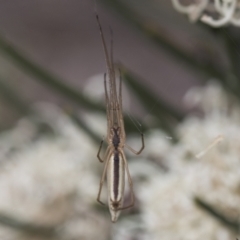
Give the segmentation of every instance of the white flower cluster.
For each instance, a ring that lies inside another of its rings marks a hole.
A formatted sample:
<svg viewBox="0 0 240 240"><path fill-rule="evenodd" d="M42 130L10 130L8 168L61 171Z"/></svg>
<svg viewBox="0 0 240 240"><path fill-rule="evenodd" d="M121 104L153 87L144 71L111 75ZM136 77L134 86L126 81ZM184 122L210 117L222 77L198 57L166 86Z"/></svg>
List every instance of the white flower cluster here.
<svg viewBox="0 0 240 240"><path fill-rule="evenodd" d="M172 0L173 5L177 11L188 15L189 19L193 22L199 19L203 22L213 27L219 27L227 25L227 24L231 24L235 26L240 26L240 0L212 0L214 1L208 0L192 0L187 5L183 4L181 0Z"/></svg>
<svg viewBox="0 0 240 240"><path fill-rule="evenodd" d="M199 207L194 201L195 196L212 206L225 217L237 223L240 215L240 129L239 125L240 119L240 106L235 100L225 94L222 88L215 83L211 83L207 87L194 89L187 95L186 100L192 103L200 104L205 114L203 118L191 116L178 126L177 130L180 141L176 144L171 144L164 134L158 131L153 132L148 135L146 141L146 149L143 154L149 161L139 160L130 162L130 170L134 179L135 193L140 205L140 219L127 219L125 224L124 218L116 231L117 239L130 238L140 231L138 239L167 240L171 239L190 240L200 240L204 239L219 240L225 240L236 239L237 233L233 231L208 212ZM195 156L204 149L220 134L224 137L223 141L206 153L200 160ZM122 229L127 226L127 232ZM137 179L146 179L141 181Z"/></svg>
<svg viewBox="0 0 240 240"><path fill-rule="evenodd" d="M35 239L42 240L48 239L55 240L83 239L92 240L99 239L106 240L109 233L109 226L110 222L108 218L96 209L97 204L96 199L101 171L96 156L97 147L71 120L71 119L55 106L44 103L37 106L36 110L45 124L49 126L49 134L39 134L39 129L28 119L21 120L16 128L0 135L0 219L0 239L19 240L31 240ZM52 228L53 232L52 235L46 234L45 229ZM14 228L4 227L4 221L16 227ZM104 119L99 116L98 122Z"/></svg>
<svg viewBox="0 0 240 240"><path fill-rule="evenodd" d="M237 223L240 215L240 130L239 126L240 118L240 107L238 102L232 97L226 94L222 88L213 82L204 88L195 88L186 95L186 102L200 106L205 114L202 118L191 116L187 117L177 128L177 133L180 140L175 144L159 130L154 130L146 134L146 148L141 157L129 161L130 172L133 179L136 199L135 209L140 211L135 214L127 215L125 210L117 223L112 224L107 209L99 205L104 212L97 210L96 196L98 191L102 165L98 163L96 156L97 147L84 132L80 131L70 118L56 107L49 104L39 104L36 109L43 122L49 126L49 134L40 134L38 128L27 119L22 119L15 128L0 135L0 239L19 240L70 240L76 239L91 240L95 239L104 240L110 237L114 240L128 239L151 240L167 240L171 239L188 240L200 240L204 239L219 240L225 240L236 239L237 234L205 210L201 209L194 201L194 197L198 197L215 208L224 216ZM45 234L29 232L29 227L22 223L54 228L54 234L50 236ZM216 136L223 135L224 140L208 152L199 160L195 156L209 145ZM88 122L95 127L95 131L105 130L105 120L99 115L89 118ZM128 137L128 144L134 147L140 143L140 138ZM4 221L15 227L10 228L3 225ZM106 193L102 193L103 201L106 200ZM6 215L15 220L6 220Z"/></svg>

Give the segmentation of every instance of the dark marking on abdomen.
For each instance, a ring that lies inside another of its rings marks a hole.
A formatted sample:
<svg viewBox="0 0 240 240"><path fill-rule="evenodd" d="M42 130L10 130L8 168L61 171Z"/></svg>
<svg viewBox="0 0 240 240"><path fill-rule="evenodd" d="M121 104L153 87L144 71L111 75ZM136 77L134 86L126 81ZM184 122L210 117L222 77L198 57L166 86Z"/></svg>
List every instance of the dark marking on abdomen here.
<svg viewBox="0 0 240 240"><path fill-rule="evenodd" d="M116 199L118 195L119 181L119 172L120 168L119 153L118 151L115 151L114 154L113 168L114 174L113 173L114 179L113 178L114 183L113 186L114 198Z"/></svg>

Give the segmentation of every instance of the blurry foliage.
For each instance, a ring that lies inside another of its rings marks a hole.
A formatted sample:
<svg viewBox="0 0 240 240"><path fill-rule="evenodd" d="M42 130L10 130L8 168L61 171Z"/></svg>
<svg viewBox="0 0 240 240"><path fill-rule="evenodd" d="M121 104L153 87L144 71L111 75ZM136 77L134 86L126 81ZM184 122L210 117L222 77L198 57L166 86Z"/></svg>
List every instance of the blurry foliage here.
<svg viewBox="0 0 240 240"><path fill-rule="evenodd" d="M14 228L12 229L18 229L28 234L36 234L41 236L41 235L50 237L57 233L57 227L53 226L53 227L38 225L33 224L35 223L31 223L25 222L14 217L9 217L11 216L1 213L0 214L0 222L3 226L4 225Z"/></svg>
<svg viewBox="0 0 240 240"><path fill-rule="evenodd" d="M184 67L192 71L197 75L202 75L206 81L211 78L216 78L223 87L233 94L240 100L240 72L238 66L239 58L240 54L237 48L239 44L239 37L234 28L224 28L216 30L201 24L191 25L182 18L178 25L172 20L172 16L167 14L166 5L163 1L145 1L134 0L130 1L122 0L101 0L100 2L123 18L126 24L130 23L134 29L135 28L145 37L159 48L163 49ZM35 63L23 53L1 36L0 37L0 54L9 58L11 62L17 66L25 73L31 75L33 81L38 81L53 91L76 103L81 107L89 111L105 111L105 107L89 99L79 91L68 85L66 80L61 79ZM157 126L171 136L174 136L174 126L184 119L184 114L179 109L175 109L167 103L159 96L155 96L150 89L140 83L138 76L132 73L127 67L121 67L124 79L131 90L145 109L151 109L152 105L156 104L157 111L152 111L151 114L158 121ZM18 93L6 84L8 83L0 78L0 96L10 103L13 109L19 112L23 115L31 113L31 109ZM180 31L182 27L188 36L184 36L185 39L192 39L201 51L193 51L182 45L175 33ZM70 113L70 115L80 128L84 130L93 140L97 142L101 140L77 115ZM29 228L34 231L38 231L38 227L16 222L16 220L9 220L8 217L1 218L0 221L5 224ZM218 218L221 215L214 210L201 200L196 198L196 203L206 211ZM127 117L126 119L126 131L137 131ZM239 229L238 224L237 226L229 220L221 220L226 224L235 229ZM223 55L225 62L217 56ZM166 22L171 23L167 25L172 27L166 29ZM211 40L206 43L206 38Z"/></svg>
<svg viewBox="0 0 240 240"><path fill-rule="evenodd" d="M197 39L197 43L203 51L205 55L203 61L201 55L187 49L178 42L178 38L174 33L177 27L179 33L179 28L192 28L189 23L183 21L178 25L169 25L173 27L168 30L165 26L166 21L169 21L170 17L166 18L166 4L154 1L148 1L147 6L145 1L141 1L105 0L100 1L115 11L128 23L129 23L147 37L155 44L166 51L178 61L184 67L191 69L197 74L201 74L205 77L206 81L210 78L217 78L224 87L239 98L240 83L239 78L240 73L237 68L237 62L239 58L239 52L234 50L237 40L233 29L223 29L213 30L208 27L199 24L194 25L196 37L188 36L184 36L186 40L187 38ZM104 111L104 106L90 100L79 91L68 85L66 80L61 79L39 66L8 42L4 38L0 36L0 53L11 59L11 61L27 74L31 75L33 82L37 80L50 89L75 102L81 107L91 111ZM179 109L173 110L171 106L163 101L160 96L154 97L150 89L140 85L137 77L132 77L131 72L124 68L124 77L134 93L145 108L150 109L152 104L156 104L157 111L150 112L160 122L157 126L161 128L171 136L174 136L173 128L175 123L182 120L184 116ZM8 86L1 86L1 95L8 99L14 107L24 114L29 111L22 103L21 97L11 91ZM229 64L222 66L221 59L211 59L213 54L207 54L211 48L215 51L224 51L224 55L227 59ZM126 124L127 131L136 131L127 117ZM206 44L206 40L205 36L210 35L214 40ZM223 44L221 49L216 49L215 45L219 45L219 42ZM157 19L150 16L162 16ZM197 38L200 31L202 38ZM190 34L190 31L183 31ZM169 121L169 119L174 120L178 121Z"/></svg>
<svg viewBox="0 0 240 240"><path fill-rule="evenodd" d="M228 217L223 215L220 211L214 208L216 207L212 206L203 200L197 197L195 197L194 200L197 206L208 213L211 216L216 219L222 224L230 229L235 232L238 233L240 232L239 230L240 230L239 222L236 220L235 219L233 220Z"/></svg>
<svg viewBox="0 0 240 240"><path fill-rule="evenodd" d="M102 0L100 2L114 11L125 20L126 23L129 23L156 45L163 49L184 67L192 71L197 75L202 75L206 81L211 78L215 78L230 92L239 98L240 83L239 80L240 73L238 69L237 63L239 59L239 53L235 50L238 40L233 28L225 28L214 30L202 24L190 25L182 16L177 26L171 18L176 17L168 14L167 4L162 2L150 1L146 4L146 1ZM31 75L33 81L38 81L53 91L74 102L82 108L92 111L105 111L103 106L89 99L79 91L68 85L66 80L61 79L36 64L23 53L1 36L0 37L0 54L4 55L7 57L25 73ZM130 70L124 68L124 77L133 92L146 109L151 109L152 104L156 104L157 111L150 112L158 121L157 127L161 128L168 134L174 137L174 125L184 118L184 114L178 109L174 109L159 96L154 96L151 90L139 84L138 77L131 74ZM9 87L0 82L1 86L0 94L11 103L11 105L21 113L26 114L29 110L27 106L18 94L13 92ZM192 39L194 43L200 51L186 48L179 39L174 32L180 32L181 27L185 34L190 34L184 36L185 40ZM126 132L137 131L133 126L130 120L126 117ZM221 55L225 56L227 64L224 64ZM154 126L148 126L149 129ZM209 38L211 40L206 43ZM86 129L86 127L81 128Z"/></svg>

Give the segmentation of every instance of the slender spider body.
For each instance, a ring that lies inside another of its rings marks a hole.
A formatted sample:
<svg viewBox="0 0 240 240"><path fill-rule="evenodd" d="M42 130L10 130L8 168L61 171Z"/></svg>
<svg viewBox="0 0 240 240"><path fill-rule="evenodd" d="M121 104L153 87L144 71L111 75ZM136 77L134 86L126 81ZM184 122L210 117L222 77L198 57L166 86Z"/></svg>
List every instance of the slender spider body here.
<svg viewBox="0 0 240 240"><path fill-rule="evenodd" d="M142 146L140 150L136 151L130 147L125 142L126 137L125 133L123 116L122 109L122 80L120 76L119 88L117 93L116 78L113 60L112 41L111 42L111 47L110 56L108 53L100 22L97 13L96 15L98 24L100 31L102 42L106 60L107 70L107 74L104 75L104 82L106 106L107 120L107 139L108 146L104 155L103 159L100 157L103 141L101 142L97 156L100 162L105 162L105 164L100 184L97 201L104 205L100 200L101 190L107 175L108 197L108 204L112 222L116 222L120 214L121 210L129 208L134 205L134 198L132 181L130 175L126 158L123 150L125 146L135 154L140 154L144 148L144 139L142 133ZM130 187L131 201L129 205L123 207L124 200L125 174L127 174L128 182Z"/></svg>

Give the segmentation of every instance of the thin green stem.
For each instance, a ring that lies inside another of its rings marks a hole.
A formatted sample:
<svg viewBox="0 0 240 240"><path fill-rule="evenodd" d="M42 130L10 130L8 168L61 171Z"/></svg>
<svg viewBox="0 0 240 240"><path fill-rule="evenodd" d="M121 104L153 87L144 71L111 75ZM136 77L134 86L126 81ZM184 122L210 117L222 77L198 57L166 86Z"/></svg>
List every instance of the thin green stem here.
<svg viewBox="0 0 240 240"><path fill-rule="evenodd" d="M6 84L2 77L0 77L0 96L4 98L11 106L21 114L24 115L28 115L32 114L32 115L36 116L37 113L32 110L30 106L26 102L17 92ZM72 113L73 114L70 114L71 119L75 122L80 129L88 134L93 140L93 141L97 141L98 143L102 140L96 134L92 132L90 128L82 121L76 116ZM37 119L33 118L30 118L34 123L38 125L39 130L43 130L44 125L39 123Z"/></svg>
<svg viewBox="0 0 240 240"><path fill-rule="evenodd" d="M139 77L132 73L125 67L121 66L121 72L122 72L127 84L137 96L138 98L147 109L151 109L150 108L154 103L154 110L158 110L157 111L160 115L160 119L166 119L166 118L175 120L177 122L182 121L184 117L184 113L174 108L169 104L160 96L155 96L150 89L146 86L140 83L144 81L139 81Z"/></svg>
<svg viewBox="0 0 240 240"><path fill-rule="evenodd" d="M11 58L11 60L23 70L36 78L36 80L49 87L53 90L61 94L81 106L91 110L99 110L103 111L104 107L101 105L92 101L72 87L64 83L65 81L60 79L41 67L36 64L29 58L23 53L18 50L1 36L0 37L0 51L6 55Z"/></svg>
<svg viewBox="0 0 240 240"><path fill-rule="evenodd" d="M89 136L90 136L93 141L98 144L100 143L102 139L94 132L89 128L89 127L80 117L73 113L71 113L69 114L71 118L81 130L82 130Z"/></svg>
<svg viewBox="0 0 240 240"><path fill-rule="evenodd" d="M182 114L176 110L176 111L167 104L159 97L155 97L145 86L141 85L134 75L130 73L127 69L122 66L121 67L121 72L128 85L132 90L141 102L144 107L148 110L154 105L154 111L152 111L154 116L155 116L158 121L158 126L175 140L176 140L176 136L174 130L174 125L173 123L175 119L175 123L179 121L183 118Z"/></svg>
<svg viewBox="0 0 240 240"><path fill-rule="evenodd" d="M224 43L227 55L230 65L228 81L228 84L232 91L236 93L235 94L239 95L240 89L240 78L239 63L239 59L238 57L239 53L236 49L236 47L237 43L235 41L228 28L224 28L219 31L220 38L221 37L222 38Z"/></svg>
<svg viewBox="0 0 240 240"><path fill-rule="evenodd" d="M1 76L0 77L0 96L4 98L9 104L21 114L23 115L27 115L31 113L32 111L28 105L12 88L8 86Z"/></svg>
<svg viewBox="0 0 240 240"><path fill-rule="evenodd" d="M26 222L22 220L16 218L2 213L0 213L0 224L8 226L24 232L30 234L35 234L47 236L51 236L57 233L56 230L58 229L54 226L55 227L40 225L36 224L32 222Z"/></svg>
<svg viewBox="0 0 240 240"><path fill-rule="evenodd" d="M73 88L64 83L64 81L56 77L43 68L32 62L32 60L27 57L13 46L6 41L0 36L0 51L11 58L13 62L23 70L28 73L35 77L38 81L45 85L49 87L53 90L61 94L69 99L75 101L79 105L88 109L89 110L93 110L97 111L100 110L105 112L105 108L104 106L92 101L79 92ZM132 128L132 124L129 118L125 118L125 125L127 132L136 132L136 129ZM14 94L5 94L5 96L9 98L14 96ZM25 107L19 105L19 111L21 108L23 112ZM15 99L18 100L13 102L17 106L19 100ZM7 92L6 88L7 86L3 87Z"/></svg>
<svg viewBox="0 0 240 240"><path fill-rule="evenodd" d="M184 63L189 67L194 70L199 74L209 78L217 78L224 88L229 92L233 94L240 100L239 87L233 87L233 82L235 85L236 81L232 77L228 69L223 69L204 62L199 62L194 55L186 52L171 38L168 38L170 34L166 34L166 30L152 21L143 17L120 0L102 0L102 2L109 6L113 7L120 15L134 26L140 30L140 32L144 34L156 44L166 51L178 60ZM200 23L198 25L202 27L204 26ZM232 65L234 69L237 66ZM233 63L231 64L237 64L237 62ZM206 30L206 25L204 27Z"/></svg>
<svg viewBox="0 0 240 240"><path fill-rule="evenodd" d="M213 217L218 221L227 227L236 232L239 233L240 227L238 222L233 220L228 217L224 215L218 210L214 207L209 204L200 198L195 196L194 201L196 204L198 206L203 210L209 214L209 215Z"/></svg>
<svg viewBox="0 0 240 240"><path fill-rule="evenodd" d="M164 29L158 25L156 23L145 18L123 3L123 1L117 0L102 0L104 4L111 6L123 17L133 25L159 46L176 58L178 60L185 63L187 65L198 72L198 73L203 74L209 77L224 78L225 74L221 71L207 64L200 62L195 58L194 54L187 53L171 38L166 33L166 29Z"/></svg>

